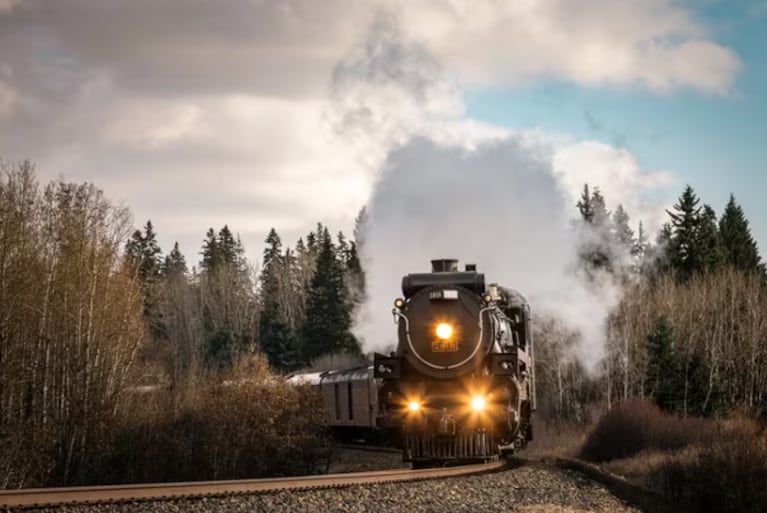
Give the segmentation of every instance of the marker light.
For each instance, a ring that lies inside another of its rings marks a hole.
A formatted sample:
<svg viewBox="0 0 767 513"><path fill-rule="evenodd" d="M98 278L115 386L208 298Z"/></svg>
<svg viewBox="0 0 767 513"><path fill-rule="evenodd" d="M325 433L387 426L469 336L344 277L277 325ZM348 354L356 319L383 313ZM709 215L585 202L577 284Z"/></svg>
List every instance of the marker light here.
<svg viewBox="0 0 767 513"><path fill-rule="evenodd" d="M397 298L394 303L395 307L399 309L402 309L404 306L405 302L403 299L399 298Z"/></svg>
<svg viewBox="0 0 767 513"><path fill-rule="evenodd" d="M420 410L421 406L419 402L420 401L413 400L408 403L408 407L409 411L414 412L416 412Z"/></svg>
<svg viewBox="0 0 767 513"><path fill-rule="evenodd" d="M483 411L486 407L486 400L484 397L480 396L476 396L472 398L471 403L472 409L477 412Z"/></svg>
<svg viewBox="0 0 767 513"><path fill-rule="evenodd" d="M445 340L449 339L452 335L453 329L451 325L446 323L439 323L436 328L436 334L440 339Z"/></svg>

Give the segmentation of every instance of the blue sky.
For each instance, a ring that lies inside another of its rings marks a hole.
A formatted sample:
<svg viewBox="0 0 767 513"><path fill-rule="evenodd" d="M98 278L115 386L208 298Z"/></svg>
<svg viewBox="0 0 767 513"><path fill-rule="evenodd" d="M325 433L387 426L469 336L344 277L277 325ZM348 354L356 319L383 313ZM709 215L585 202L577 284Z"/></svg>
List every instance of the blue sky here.
<svg viewBox="0 0 767 513"><path fill-rule="evenodd" d="M712 32L712 39L736 52L742 64L731 94L723 96L687 89L658 93L639 87L607 85L595 87L582 87L562 81L543 80L521 87L474 91L467 98L469 115L479 120L516 128L536 127L549 132L567 133L583 140L596 140L627 149L636 155L644 169L670 171L678 181L666 191L671 203L686 183L692 184L704 202L710 203L719 214L732 191L746 211L762 251L767 253L767 204L763 197L767 187L767 23L767 2L732 1L711 3L694 12Z"/></svg>

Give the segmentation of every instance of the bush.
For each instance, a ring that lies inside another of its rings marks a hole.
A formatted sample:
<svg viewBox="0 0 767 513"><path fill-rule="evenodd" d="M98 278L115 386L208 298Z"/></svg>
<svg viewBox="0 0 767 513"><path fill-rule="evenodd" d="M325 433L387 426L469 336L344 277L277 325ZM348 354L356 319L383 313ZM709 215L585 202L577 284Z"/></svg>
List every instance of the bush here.
<svg viewBox="0 0 767 513"><path fill-rule="evenodd" d="M767 434L753 422L743 419L728 422L714 444L703 447L695 463L683 473L689 483L685 490L692 502L699 511L708 511L754 513L767 512Z"/></svg>
<svg viewBox="0 0 767 513"><path fill-rule="evenodd" d="M705 420L696 418L683 418L665 413L649 401L636 399L621 403L603 416L588 436L579 454L582 459L594 462L603 462L632 456L646 450L673 450L682 448L711 436L711 427Z"/></svg>
<svg viewBox="0 0 767 513"><path fill-rule="evenodd" d="M326 466L329 455L329 443L324 430L324 418L320 394L310 387L291 386L280 376L272 375L262 357L253 357L229 373L196 380L187 386L189 392L183 397L174 397L168 389L161 389L134 397L132 406L126 413L107 450L97 458L98 464L88 478L77 484L87 484L162 482L252 478L314 473Z"/></svg>

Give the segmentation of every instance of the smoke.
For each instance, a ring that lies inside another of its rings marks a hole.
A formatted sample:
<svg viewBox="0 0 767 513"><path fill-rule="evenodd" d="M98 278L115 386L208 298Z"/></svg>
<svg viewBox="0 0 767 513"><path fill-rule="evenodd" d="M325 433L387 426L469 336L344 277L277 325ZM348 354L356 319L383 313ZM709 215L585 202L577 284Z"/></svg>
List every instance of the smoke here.
<svg viewBox="0 0 767 513"><path fill-rule="evenodd" d="M379 15L365 42L334 70L333 109L327 114L338 135L357 148L366 165L373 169L375 185L367 206L369 219L360 254L366 271L368 299L357 314L354 330L366 351L382 351L396 344L396 332L390 313L394 299L401 296L401 277L410 272L427 272L433 258L458 258L463 263L475 263L488 281L520 290L528 299L536 317L552 317L580 335L575 354L587 368L594 369L604 354L605 320L621 298L621 288L605 274L584 280L573 271L581 244L597 235L571 229L569 221L575 214L566 158L556 160L558 139L535 131L517 132L467 119L460 89L432 55L402 35L393 15Z"/></svg>
<svg viewBox="0 0 767 513"><path fill-rule="evenodd" d="M429 272L429 259L447 257L476 264L487 280L520 290L526 296L537 314L554 317L581 335L577 356L589 368L594 368L603 355L605 318L620 299L620 290L611 280L583 281L571 272L579 241L568 227L568 213L551 165L551 158L545 147L538 147L518 136L509 136L505 139L483 143L472 149L439 144L425 138L418 138L393 151L388 158L369 204L370 225L362 251L363 263L367 272L369 298L361 312L356 329L367 350L377 350L395 343L396 332L388 313L395 298L401 296L400 283L403 275L413 272Z"/></svg>

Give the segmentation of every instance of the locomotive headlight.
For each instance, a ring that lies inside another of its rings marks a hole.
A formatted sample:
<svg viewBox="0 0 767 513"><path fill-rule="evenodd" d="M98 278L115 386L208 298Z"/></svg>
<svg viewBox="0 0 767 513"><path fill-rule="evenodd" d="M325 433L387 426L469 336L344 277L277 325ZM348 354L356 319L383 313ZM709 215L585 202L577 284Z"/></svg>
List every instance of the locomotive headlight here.
<svg viewBox="0 0 767 513"><path fill-rule="evenodd" d="M416 400L413 400L408 403L408 410L411 412L416 412L420 410L421 406L420 402Z"/></svg>
<svg viewBox="0 0 767 513"><path fill-rule="evenodd" d="M481 396L474 396L471 400L471 405L472 409L476 412L480 412L485 410L487 403L485 397Z"/></svg>
<svg viewBox="0 0 767 513"><path fill-rule="evenodd" d="M439 323L436 328L436 333L437 337L443 340L447 340L451 337L453 333L453 329L451 325L447 323Z"/></svg>
<svg viewBox="0 0 767 513"><path fill-rule="evenodd" d="M406 302L402 299L400 298L397 298L394 303L394 304L396 308L401 309L404 307L405 303Z"/></svg>

